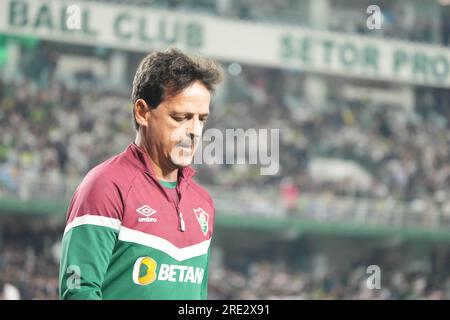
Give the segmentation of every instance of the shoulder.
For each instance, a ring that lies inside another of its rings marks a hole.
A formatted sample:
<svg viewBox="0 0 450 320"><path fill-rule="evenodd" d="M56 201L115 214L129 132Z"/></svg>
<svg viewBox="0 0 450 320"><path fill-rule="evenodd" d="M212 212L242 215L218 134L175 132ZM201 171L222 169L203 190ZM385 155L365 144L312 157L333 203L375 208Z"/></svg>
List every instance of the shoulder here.
<svg viewBox="0 0 450 320"><path fill-rule="evenodd" d="M79 188L94 190L104 190L114 186L116 188L122 190L128 189L134 179L139 172L136 167L131 164L122 154L118 154L97 165L86 174Z"/></svg>
<svg viewBox="0 0 450 320"><path fill-rule="evenodd" d="M115 205L123 204L131 187L133 181L139 172L139 170L134 166L121 154L119 154L110 158L91 169L85 176L75 191L73 199L75 203L100 203L117 204Z"/></svg>
<svg viewBox="0 0 450 320"><path fill-rule="evenodd" d="M130 189L134 178L140 171L131 165L124 157L119 154L99 164L88 172L75 191L68 210L68 222L76 218L87 214L103 216L116 219L121 219L123 215L123 210L128 192Z"/></svg>

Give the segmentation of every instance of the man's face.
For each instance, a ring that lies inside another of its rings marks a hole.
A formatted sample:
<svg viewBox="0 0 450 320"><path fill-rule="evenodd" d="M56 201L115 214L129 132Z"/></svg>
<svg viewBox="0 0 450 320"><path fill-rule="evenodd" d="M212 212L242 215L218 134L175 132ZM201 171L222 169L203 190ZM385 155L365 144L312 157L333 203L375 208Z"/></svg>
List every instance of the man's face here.
<svg viewBox="0 0 450 320"><path fill-rule="evenodd" d="M165 99L157 108L148 110L145 115L145 119L146 125L144 126L148 150L151 154L154 161L157 161L160 166L168 168L179 168L187 166L191 163L202 134L204 124L209 114L209 108L211 96L206 87L201 82L197 81L185 89L175 96Z"/></svg>

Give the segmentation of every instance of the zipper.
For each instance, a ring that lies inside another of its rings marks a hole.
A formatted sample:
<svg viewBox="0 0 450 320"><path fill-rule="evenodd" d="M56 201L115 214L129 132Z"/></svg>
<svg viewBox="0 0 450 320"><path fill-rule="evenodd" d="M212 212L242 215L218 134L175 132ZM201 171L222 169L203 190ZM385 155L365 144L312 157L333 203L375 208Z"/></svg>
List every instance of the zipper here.
<svg viewBox="0 0 450 320"><path fill-rule="evenodd" d="M177 211L179 219L180 224L180 228L179 230L183 232L185 231L185 223L183 218L182 213L179 209L177 205Z"/></svg>
<svg viewBox="0 0 450 320"><path fill-rule="evenodd" d="M186 231L185 223L183 218L182 213L179 208L179 205L174 202L167 194L167 193L157 180L149 173L145 172L158 186L165 196L167 200L172 203L177 213L179 224L178 230L182 232ZM177 185L176 190L176 191L178 195L179 203L181 202L181 196L179 190L179 185Z"/></svg>
<svg viewBox="0 0 450 320"><path fill-rule="evenodd" d="M179 220L179 230L182 232L184 232L186 228L185 229L185 224L182 213L179 207L179 203L181 202L181 195L179 191L179 183L176 187L176 192L178 196L178 204L173 201L172 199L172 203L175 205L177 212L177 213Z"/></svg>

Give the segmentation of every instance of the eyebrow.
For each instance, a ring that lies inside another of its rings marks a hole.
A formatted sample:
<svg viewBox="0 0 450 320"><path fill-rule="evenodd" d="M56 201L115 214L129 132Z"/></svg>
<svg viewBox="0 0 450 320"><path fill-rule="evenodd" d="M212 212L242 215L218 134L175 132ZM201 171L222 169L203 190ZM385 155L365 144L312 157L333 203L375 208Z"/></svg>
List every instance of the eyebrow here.
<svg viewBox="0 0 450 320"><path fill-rule="evenodd" d="M175 112L171 112L170 114L176 116L185 115L192 116L195 114L191 112L179 112L173 111ZM200 116L209 116L209 113L202 113L200 114L198 115Z"/></svg>

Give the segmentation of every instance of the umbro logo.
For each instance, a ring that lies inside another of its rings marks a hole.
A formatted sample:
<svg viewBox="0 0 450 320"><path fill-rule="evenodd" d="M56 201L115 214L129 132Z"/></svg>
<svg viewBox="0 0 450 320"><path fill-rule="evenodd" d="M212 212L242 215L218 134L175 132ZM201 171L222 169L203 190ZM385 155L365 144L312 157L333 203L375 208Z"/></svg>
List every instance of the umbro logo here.
<svg viewBox="0 0 450 320"><path fill-rule="evenodd" d="M137 212L147 217L148 217L156 213L156 210L155 210L147 205L144 205L137 209L136 210Z"/></svg>
<svg viewBox="0 0 450 320"><path fill-rule="evenodd" d="M157 222L157 219L155 218L149 217L157 212L156 211L156 210L147 205L144 205L137 209L136 210L137 212L145 216L145 218L143 217L138 218L138 221L141 222Z"/></svg>

